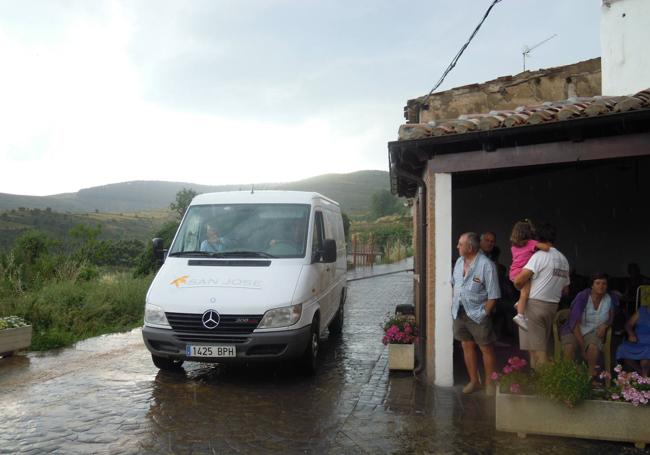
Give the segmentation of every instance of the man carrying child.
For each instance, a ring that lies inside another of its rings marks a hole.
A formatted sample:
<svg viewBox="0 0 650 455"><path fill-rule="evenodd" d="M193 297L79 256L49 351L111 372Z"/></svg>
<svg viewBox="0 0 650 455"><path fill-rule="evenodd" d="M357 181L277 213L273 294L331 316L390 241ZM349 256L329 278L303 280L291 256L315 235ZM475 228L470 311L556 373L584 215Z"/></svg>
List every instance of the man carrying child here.
<svg viewBox="0 0 650 455"><path fill-rule="evenodd" d="M530 291L524 314L528 330L519 329L520 349L530 351L531 366L535 368L548 361L547 351L554 319L561 296L568 294L569 276L570 271L568 262L563 254L553 247L556 237L556 229L548 223L536 229L537 238L539 242L548 243L550 247L549 251L539 251L535 252L519 274L514 278L514 285L520 290L530 281Z"/></svg>

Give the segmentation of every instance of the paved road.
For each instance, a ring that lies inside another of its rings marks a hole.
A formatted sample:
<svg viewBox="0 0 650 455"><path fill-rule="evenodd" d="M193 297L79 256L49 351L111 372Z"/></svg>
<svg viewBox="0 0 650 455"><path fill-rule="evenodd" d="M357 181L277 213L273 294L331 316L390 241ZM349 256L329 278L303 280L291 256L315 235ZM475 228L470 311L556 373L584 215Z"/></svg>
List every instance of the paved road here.
<svg viewBox="0 0 650 455"><path fill-rule="evenodd" d="M413 281L408 272L351 282L343 337L324 341L320 374L307 378L293 367L236 368L186 363L184 375L161 373L151 363L139 330L95 338L57 352L0 359L0 453L119 454L260 454L264 453L307 454L518 453L639 453L629 444L599 443L578 440L531 437L521 441L514 435L494 432L494 402L482 394L463 396L457 388L427 387L408 373L388 373L387 350L380 342L382 317L397 304L411 302Z"/></svg>

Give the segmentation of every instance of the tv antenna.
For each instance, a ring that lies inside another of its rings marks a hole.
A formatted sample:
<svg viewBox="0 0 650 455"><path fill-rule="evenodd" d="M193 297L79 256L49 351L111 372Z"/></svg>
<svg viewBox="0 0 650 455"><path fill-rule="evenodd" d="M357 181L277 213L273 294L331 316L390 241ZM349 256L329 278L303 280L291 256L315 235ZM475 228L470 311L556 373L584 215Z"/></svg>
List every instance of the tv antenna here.
<svg viewBox="0 0 650 455"><path fill-rule="evenodd" d="M526 71L526 58L530 56L530 52L545 43L557 36L557 34L553 34L553 35L534 45L530 47L526 45L525 44L522 51L523 67L523 71Z"/></svg>

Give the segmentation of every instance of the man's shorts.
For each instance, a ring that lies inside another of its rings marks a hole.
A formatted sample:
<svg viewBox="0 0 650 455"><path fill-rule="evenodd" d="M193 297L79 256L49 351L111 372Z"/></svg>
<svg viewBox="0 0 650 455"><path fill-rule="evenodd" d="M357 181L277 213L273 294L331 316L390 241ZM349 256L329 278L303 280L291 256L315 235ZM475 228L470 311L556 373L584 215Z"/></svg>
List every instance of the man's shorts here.
<svg viewBox="0 0 650 455"><path fill-rule="evenodd" d="M520 349L522 350L546 352L550 341L554 319L557 312L558 304L534 299L529 299L526 304L525 312L524 314L527 319L528 331L519 328Z"/></svg>
<svg viewBox="0 0 650 455"><path fill-rule="evenodd" d="M480 323L475 322L467 316L462 306L461 306L459 310L457 318L453 322L453 331L455 339L461 341L472 341L481 346L490 344L497 340L493 329L491 317L487 317Z"/></svg>
<svg viewBox="0 0 650 455"><path fill-rule="evenodd" d="M603 350L604 340L597 336L595 330L583 335L585 346L585 351L589 345L595 345L600 353ZM562 335L561 342L563 346L568 344L573 346L575 350L578 346L578 341L573 333Z"/></svg>

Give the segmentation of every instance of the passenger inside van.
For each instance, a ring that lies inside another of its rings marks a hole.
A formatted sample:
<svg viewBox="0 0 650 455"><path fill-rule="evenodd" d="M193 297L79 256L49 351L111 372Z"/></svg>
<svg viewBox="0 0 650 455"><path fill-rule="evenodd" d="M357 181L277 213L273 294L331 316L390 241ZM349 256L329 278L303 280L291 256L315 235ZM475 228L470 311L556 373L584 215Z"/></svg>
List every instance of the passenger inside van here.
<svg viewBox="0 0 650 455"><path fill-rule="evenodd" d="M269 241L268 253L276 255L293 255L302 253L304 249L305 229L306 220L302 219L295 219L290 222L283 231L285 235L279 235Z"/></svg>

